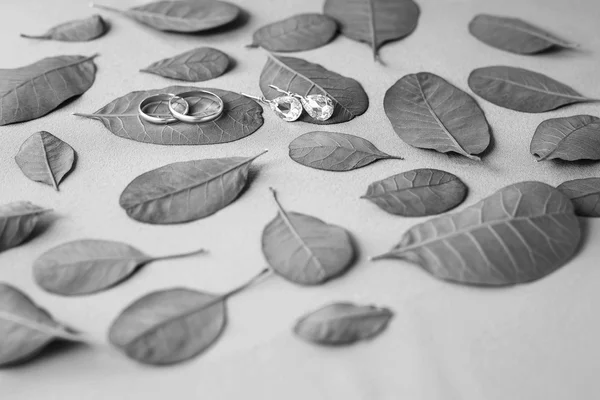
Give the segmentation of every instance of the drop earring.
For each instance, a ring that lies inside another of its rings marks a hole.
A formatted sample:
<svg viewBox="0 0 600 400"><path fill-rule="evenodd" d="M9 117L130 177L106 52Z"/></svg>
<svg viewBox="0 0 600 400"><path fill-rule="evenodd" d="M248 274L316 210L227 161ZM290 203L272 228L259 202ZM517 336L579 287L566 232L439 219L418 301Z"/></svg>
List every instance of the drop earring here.
<svg viewBox="0 0 600 400"><path fill-rule="evenodd" d="M312 118L321 121L326 121L332 116L335 107L332 99L325 95L319 94L312 94L305 96L283 90L273 85L268 85L273 89L292 97L298 98L302 104L303 107Z"/></svg>
<svg viewBox="0 0 600 400"><path fill-rule="evenodd" d="M243 93L239 93L244 96L268 105L277 116L288 122L296 121L302 113L302 105L296 97L288 95L279 97L272 100L268 100L263 96L258 97Z"/></svg>

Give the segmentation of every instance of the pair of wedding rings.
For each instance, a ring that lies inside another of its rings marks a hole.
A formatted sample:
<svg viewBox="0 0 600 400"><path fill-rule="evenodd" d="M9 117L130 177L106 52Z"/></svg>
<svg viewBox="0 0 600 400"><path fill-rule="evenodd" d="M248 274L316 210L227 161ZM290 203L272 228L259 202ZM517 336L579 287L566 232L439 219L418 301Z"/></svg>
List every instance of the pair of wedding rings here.
<svg viewBox="0 0 600 400"><path fill-rule="evenodd" d="M140 117L144 120L153 124L167 124L175 122L182 122L194 124L209 122L217 119L222 115L224 108L224 102L220 97L210 91L200 90L196 90L177 94L164 93L147 97L139 104L138 110ZM185 100L190 98L208 98L217 104L216 109L212 108L209 112L203 112L197 115L188 115L190 108L190 104ZM146 111L152 105L159 105L166 102L170 115L154 114Z"/></svg>

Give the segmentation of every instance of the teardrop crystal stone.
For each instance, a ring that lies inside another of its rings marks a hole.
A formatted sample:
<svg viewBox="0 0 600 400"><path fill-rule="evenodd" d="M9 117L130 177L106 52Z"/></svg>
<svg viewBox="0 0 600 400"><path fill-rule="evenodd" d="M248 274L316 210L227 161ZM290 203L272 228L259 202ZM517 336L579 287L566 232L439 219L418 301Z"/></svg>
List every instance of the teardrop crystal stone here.
<svg viewBox="0 0 600 400"><path fill-rule="evenodd" d="M294 97L290 96L281 96L270 101L269 104L274 113L284 120L289 122L296 121L300 116L302 112L302 106L299 100Z"/></svg>
<svg viewBox="0 0 600 400"><path fill-rule="evenodd" d="M301 98L302 104L304 108L311 117L315 119L320 121L324 121L330 118L334 111L334 104L332 100L328 97L324 95L318 94L313 94L305 97Z"/></svg>

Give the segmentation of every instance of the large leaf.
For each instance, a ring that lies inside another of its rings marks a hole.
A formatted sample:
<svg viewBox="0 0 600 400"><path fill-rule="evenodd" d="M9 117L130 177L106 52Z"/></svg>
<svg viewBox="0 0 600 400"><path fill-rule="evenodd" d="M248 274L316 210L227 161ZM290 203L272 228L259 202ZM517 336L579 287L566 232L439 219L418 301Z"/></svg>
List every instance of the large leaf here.
<svg viewBox="0 0 600 400"><path fill-rule="evenodd" d="M108 27L100 15L94 15L84 19L70 21L51 28L45 33L41 35L33 35L21 34L21 36L27 38L53 40L71 42L83 42L93 40L107 33Z"/></svg>
<svg viewBox="0 0 600 400"><path fill-rule="evenodd" d="M332 117L325 121L319 121L304 113L299 120L318 124L330 124L348 121L364 113L368 108L369 100L362 86L356 81L328 70L321 66L298 58L270 55L264 67L260 77L260 87L266 98L271 99L281 96L281 93L273 89L268 85L273 85L285 90L305 96L311 94L325 94L333 100L335 108Z"/></svg>
<svg viewBox="0 0 600 400"><path fill-rule="evenodd" d="M224 53L216 49L208 47L200 47L172 57L160 60L141 70L143 72L147 72L169 78L193 82L205 81L222 75L227 69L229 65L229 57Z"/></svg>
<svg viewBox="0 0 600 400"><path fill-rule="evenodd" d="M556 188L570 198L574 206L576 214L585 217L600 217L600 178L584 178L564 182Z"/></svg>
<svg viewBox="0 0 600 400"><path fill-rule="evenodd" d="M362 306L344 302L329 304L298 319L293 331L302 338L308 341L323 345L346 345L377 336L385 330L393 314L389 309L372 306Z"/></svg>
<svg viewBox="0 0 600 400"><path fill-rule="evenodd" d="M221 1L212 0L210 1L159 1L136 7L123 11L111 7L100 5L94 5L95 7L119 13L143 24L162 31L185 32L187 33L203 31L218 27L230 23L238 17L240 10L236 5Z"/></svg>
<svg viewBox="0 0 600 400"><path fill-rule="evenodd" d="M190 161L173 163L145 173L137 177L125 188L120 198L120 204L130 217L138 221L155 224L167 224L187 222L206 217L215 213L233 202L241 192L246 184L250 163L255 159L267 151L252 157L236 157Z"/></svg>
<svg viewBox="0 0 600 400"><path fill-rule="evenodd" d="M246 47L261 47L269 51L278 52L286 52L303 51L317 48L323 46L331 41L335 36L337 32L337 25L336 21L326 15L314 14L299 14L267 25L262 27L255 32L253 36L253 43Z"/></svg>
<svg viewBox="0 0 600 400"><path fill-rule="evenodd" d="M487 148L490 142L490 135L488 123L481 109L472 97L449 83L437 75L425 72L406 75L389 88L384 97L384 109L397 135L410 145L420 148L433 149L443 153L450 152L455 152L471 159L480 160L473 154L479 154Z"/></svg>
<svg viewBox="0 0 600 400"><path fill-rule="evenodd" d="M596 100L584 97L572 88L542 74L521 68L502 66L493 66L476 69L471 72L468 81L470 88L478 95L490 102L499 106L513 110L531 113L538 113L552 110L570 104Z"/></svg>
<svg viewBox="0 0 600 400"><path fill-rule="evenodd" d="M0 69L0 125L32 120L48 114L70 98L83 94L92 86L95 78L96 67L93 61L96 55L90 57L80 56L61 56L45 58L32 64L23 67L12 69Z"/></svg>
<svg viewBox="0 0 600 400"><path fill-rule="evenodd" d="M77 240L60 245L49 250L36 259L33 266L34 279L40 287L52 293L68 296L88 294L99 292L114 286L127 279L132 275L142 266L154 261L185 257L205 252L200 250L189 253L155 257L150 256L127 244L113 241L99 240Z"/></svg>
<svg viewBox="0 0 600 400"><path fill-rule="evenodd" d="M371 142L357 136L342 133L318 131L303 134L292 141L289 145L289 155L295 161L303 165L313 168L331 171L347 171L360 168L381 159L398 159L402 160L403 158L389 155L378 150Z"/></svg>
<svg viewBox="0 0 600 400"><path fill-rule="evenodd" d="M286 279L301 285L319 285L344 273L352 266L355 254L350 235L344 228L328 224L317 218L303 214L293 212L287 213L275 198L279 211L277 215L265 228L262 235L262 246L263 254L274 271Z"/></svg>
<svg viewBox="0 0 600 400"><path fill-rule="evenodd" d="M50 314L38 306L26 295L14 287L4 283L0 283L0 368L27 361L36 355L51 342L57 339L76 341L81 340L78 336L70 332L67 328L53 320Z"/></svg>
<svg viewBox="0 0 600 400"><path fill-rule="evenodd" d="M374 182L369 185L365 198L371 201L381 208L389 213L409 217L419 217L443 213L457 206L463 202L467 193L467 187L459 178L452 174L444 171L433 169L418 169L391 176L383 180Z"/></svg>
<svg viewBox="0 0 600 400"><path fill-rule="evenodd" d="M575 116L550 119L542 122L536 130L532 139L530 147L530 152L538 161L556 159L560 159L569 161L578 160L600 160L600 118L588 115L577 115Z"/></svg>
<svg viewBox="0 0 600 400"><path fill-rule="evenodd" d="M373 57L377 59L379 49L384 43L406 37L414 31L417 25L420 13L418 5L411 0L326 0L324 6L324 13L331 16L339 22L342 34L354 40L367 43L372 47Z"/></svg>
<svg viewBox="0 0 600 400"><path fill-rule="evenodd" d="M50 211L48 209L44 209L29 202L21 201L7 204L0 206L0 252L19 245L29 237L33 231L41 215Z"/></svg>
<svg viewBox="0 0 600 400"><path fill-rule="evenodd" d="M73 149L70 145L49 133L44 131L40 131L32 135L24 142L15 158L15 160L21 170L29 179L52 186L58 191L58 186L67 173L72 169L75 159L75 153Z"/></svg>
<svg viewBox="0 0 600 400"><path fill-rule="evenodd" d="M581 233L579 222L575 214L572 202L562 193L549 185L539 182L521 182L506 187L477 203L457 213L432 219L409 229L398 244L389 252L374 259L401 259L417 264L438 278L468 284L491 285L506 285L522 283L540 279L564 265L575 253L580 243Z"/></svg>
<svg viewBox="0 0 600 400"><path fill-rule="evenodd" d="M556 46L560 47L573 48L578 46L566 41L544 30L530 24L520 19L483 14L479 14L473 18L469 25L469 30L472 35L483 42L496 48L510 52L520 54L533 54L545 51Z"/></svg>
<svg viewBox="0 0 600 400"><path fill-rule="evenodd" d="M223 115L217 120L200 124L176 123L165 125L158 125L147 122L141 119L138 113L138 107L142 100L150 96L163 93L172 93L176 94L199 89L195 87L171 86L167 88L144 91L135 91L116 99L92 114L75 114L84 117L99 120L115 135L136 141L167 145L200 145L222 143L238 140L251 134L261 127L264 121L262 115L262 107L253 100L236 93L219 89L206 89L221 97L224 103ZM199 109L204 109L215 106L213 101L207 102L208 98L202 99L187 98L190 105L190 114L197 114ZM155 110L156 114L169 115L168 107L164 102L156 106Z"/></svg>

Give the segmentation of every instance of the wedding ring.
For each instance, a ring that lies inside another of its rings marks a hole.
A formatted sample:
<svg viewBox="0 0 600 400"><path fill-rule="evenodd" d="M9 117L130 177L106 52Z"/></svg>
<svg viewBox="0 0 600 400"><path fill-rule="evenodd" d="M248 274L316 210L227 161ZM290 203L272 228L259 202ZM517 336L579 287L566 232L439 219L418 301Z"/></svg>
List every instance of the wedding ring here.
<svg viewBox="0 0 600 400"><path fill-rule="evenodd" d="M159 102L164 102L169 101L168 106L171 111L171 99L179 98L173 94L158 94L146 98L140 103L138 108L138 112L141 117L148 122L155 124L166 124L179 121L178 119L172 116L157 116L148 114L143 110L151 104ZM189 104L185 100L181 99L185 103L185 107L181 115L186 114L189 110Z"/></svg>
<svg viewBox="0 0 600 400"><path fill-rule="evenodd" d="M170 99L168 104L169 110L174 117L183 122L190 123L201 123L215 120L220 117L224 109L224 102L220 97L210 91L200 90L181 93ZM181 113L174 109L174 101L179 98L184 99L192 97L209 97L217 101L218 107L216 111L207 115L200 115L196 116L190 115L185 115L185 113Z"/></svg>

